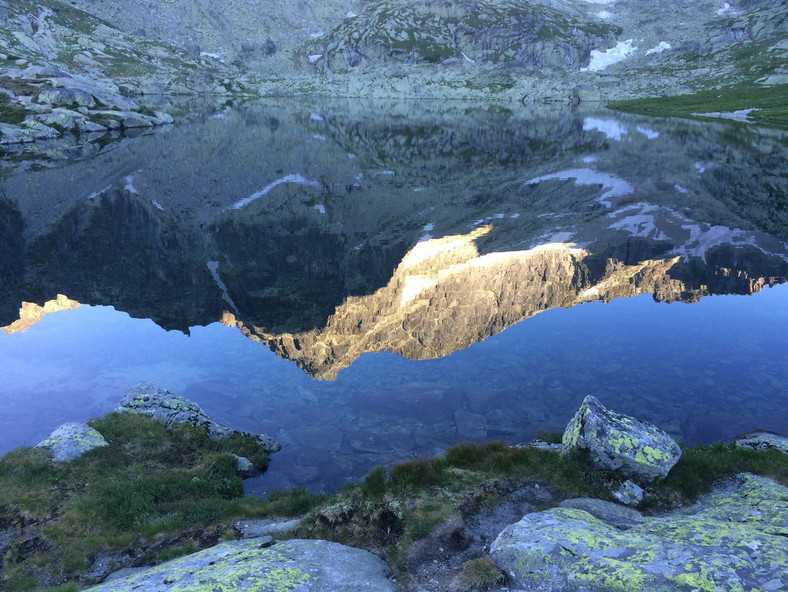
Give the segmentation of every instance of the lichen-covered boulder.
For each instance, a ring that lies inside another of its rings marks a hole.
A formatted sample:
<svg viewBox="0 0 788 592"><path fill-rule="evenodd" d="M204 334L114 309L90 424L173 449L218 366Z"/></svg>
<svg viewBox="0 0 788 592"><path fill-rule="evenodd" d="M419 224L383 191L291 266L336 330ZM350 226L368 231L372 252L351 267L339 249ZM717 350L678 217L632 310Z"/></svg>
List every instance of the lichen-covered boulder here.
<svg viewBox="0 0 788 592"><path fill-rule="evenodd" d="M193 592L199 590L217 592L395 592L399 588L386 577L386 564L379 558L366 551L331 542L318 540L291 540L265 548L255 539L223 543L211 548L160 565L122 579L116 579L88 589L91 592Z"/></svg>
<svg viewBox="0 0 788 592"><path fill-rule="evenodd" d="M45 439L38 443L36 447L45 447L51 449L53 462L67 462L75 459L92 449L108 445L103 436L96 430L85 424L79 423L67 423L58 427Z"/></svg>
<svg viewBox="0 0 788 592"><path fill-rule="evenodd" d="M678 445L667 433L653 425L629 416L608 410L594 396L587 396L579 409L566 427L562 440L564 453L574 449L588 449L593 463L605 469L617 471L624 476L640 482L649 482L661 477L665 477L681 456L681 451Z"/></svg>
<svg viewBox="0 0 788 592"><path fill-rule="evenodd" d="M195 403L181 396L175 394L167 390L148 383L138 383L124 396L115 412L132 412L148 415L156 419L163 420L168 427L178 423L184 423L205 428L210 436L214 438L222 438L235 434L247 434L218 423L212 419ZM269 436L257 434L248 434L255 437L258 443L269 453L276 452L281 449L281 444Z"/></svg>
<svg viewBox="0 0 788 592"><path fill-rule="evenodd" d="M758 450L778 450L788 454L788 437L775 433L763 431L757 431L738 436L734 440L735 446L745 448L752 448Z"/></svg>
<svg viewBox="0 0 788 592"><path fill-rule="evenodd" d="M627 530L620 530L582 510L562 508L528 514L521 521L506 528L491 546L491 554L498 566L509 574L516 584L532 592L620 592L645 589L651 592L691 592L775 591L788 589L788 488L768 479L748 474L743 474L725 488L705 497L694 511L678 510L656 518L644 518L643 523Z"/></svg>

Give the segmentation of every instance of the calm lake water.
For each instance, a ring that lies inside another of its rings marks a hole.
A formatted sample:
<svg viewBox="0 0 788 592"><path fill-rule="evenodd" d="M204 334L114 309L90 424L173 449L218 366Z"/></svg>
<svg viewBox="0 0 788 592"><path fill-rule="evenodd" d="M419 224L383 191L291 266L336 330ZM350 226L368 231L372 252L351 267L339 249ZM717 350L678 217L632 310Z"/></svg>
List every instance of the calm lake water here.
<svg viewBox="0 0 788 592"><path fill-rule="evenodd" d="M48 157L5 156L0 183L0 382L0 452L36 443L62 422L90 419L110 411L136 381L151 382L193 399L218 420L237 428L270 434L283 443L265 476L246 482L250 493L303 485L314 491L331 491L380 464L436 455L460 441L527 440L540 430L561 431L587 393L614 409L657 423L685 444L723 441L751 429L788 430L788 133L739 124L642 118L608 112L521 111L462 104L275 101L222 107L169 128L72 154L53 146ZM19 316L22 302L49 304L43 317L30 306Z"/></svg>

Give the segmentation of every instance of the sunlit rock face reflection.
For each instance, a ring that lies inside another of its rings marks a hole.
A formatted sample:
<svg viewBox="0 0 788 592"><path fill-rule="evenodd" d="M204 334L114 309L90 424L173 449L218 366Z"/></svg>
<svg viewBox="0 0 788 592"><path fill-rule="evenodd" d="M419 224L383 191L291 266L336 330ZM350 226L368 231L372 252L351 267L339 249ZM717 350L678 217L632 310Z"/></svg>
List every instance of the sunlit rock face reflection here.
<svg viewBox="0 0 788 592"><path fill-rule="evenodd" d="M489 232L492 227L483 227L466 235L452 236L420 242L406 255L387 286L368 296L348 298L329 318L325 328L296 334L270 334L259 328L236 323L247 336L264 341L281 356L294 361L313 377L329 380L365 352L390 351L415 360L441 357L465 348L546 309L573 306L584 302L634 296L649 292L659 301L694 301L710 293L753 293L768 284L787 281L788 264L772 262L778 275L767 277L752 277L746 268L747 261L769 259L760 252L738 253L732 248L715 249L712 265L682 265L680 256L644 260L628 263L608 256L602 264L601 258L572 243L548 243L526 250L480 254L474 242Z"/></svg>
<svg viewBox="0 0 788 592"><path fill-rule="evenodd" d="M131 139L89 159L39 171L18 171L1 182L5 198L0 200L0 325L16 323L21 302L45 303L61 293L86 304L105 304L180 332L221 319L318 378L332 379L364 352L391 351L411 359L438 358L484 339L543 310L648 293L659 301L696 301L709 294L747 294L787 280L788 266L784 132L682 121L649 121L610 114L536 113L460 108L447 111L437 105L332 103L310 105L279 103L225 110L159 134Z"/></svg>
<svg viewBox="0 0 788 592"><path fill-rule="evenodd" d="M2 330L9 334L19 333L28 329L38 322L47 314L55 312L73 309L81 305L79 302L69 299L66 295L58 294L56 299L45 302L42 306L28 302L23 302L19 312L19 319L4 327L0 327Z"/></svg>

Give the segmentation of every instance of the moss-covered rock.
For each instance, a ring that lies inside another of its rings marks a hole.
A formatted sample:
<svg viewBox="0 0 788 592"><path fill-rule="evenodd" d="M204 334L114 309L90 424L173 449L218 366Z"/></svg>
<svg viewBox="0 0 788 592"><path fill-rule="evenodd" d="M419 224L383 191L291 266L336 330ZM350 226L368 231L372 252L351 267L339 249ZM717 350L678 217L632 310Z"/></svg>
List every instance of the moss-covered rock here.
<svg viewBox="0 0 788 592"><path fill-rule="evenodd" d="M758 590L784 590L788 583L788 488L769 479L742 473L724 488L704 498L691 510L678 510L659 517L645 519L641 525L622 531L582 510L561 508L526 515L521 521L506 528L492 545L491 553L496 563L510 575L517 584L533 591L568 591L607 592L645 590L656 592L693 591L726 592Z"/></svg>
<svg viewBox="0 0 788 592"><path fill-rule="evenodd" d="M233 592L241 590L252 592L354 592L358 591L393 592L399 588L386 577L386 566L383 561L369 552L322 540L293 540L262 549L259 540L227 542L191 555L174 560L119 580L113 580L89 589L90 592L125 592L158 590L200 592Z"/></svg>
<svg viewBox="0 0 788 592"><path fill-rule="evenodd" d="M595 397L587 396L578 411L568 424L563 437L564 452L576 449L588 450L593 463L605 469L616 471L625 476L641 482L649 482L661 477L665 477L681 456L681 451L677 443L665 432L657 427L632 417L606 409Z"/></svg>

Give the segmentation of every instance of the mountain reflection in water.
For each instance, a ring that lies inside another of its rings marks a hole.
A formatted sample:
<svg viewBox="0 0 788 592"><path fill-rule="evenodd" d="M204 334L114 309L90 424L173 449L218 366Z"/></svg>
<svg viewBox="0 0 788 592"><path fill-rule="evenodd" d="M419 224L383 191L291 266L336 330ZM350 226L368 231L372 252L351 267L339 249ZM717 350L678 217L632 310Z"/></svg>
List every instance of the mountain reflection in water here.
<svg viewBox="0 0 788 592"><path fill-rule="evenodd" d="M59 423L106 413L137 380L149 380L195 400L225 423L274 435L285 445L254 490L300 485L329 490L377 465L434 454L461 440L527 439L539 430L560 430L586 393L615 408L656 422L685 442L709 442L757 427L784 431L788 423L788 292L783 285L748 298L705 298L710 295L753 294L788 279L788 182L785 132L732 124L650 119L602 113L524 113L462 105L445 112L436 105L341 103L243 105L151 135L116 143L89 159L71 162L6 163L7 177L0 182L0 335L0 451L36 442Z"/></svg>

